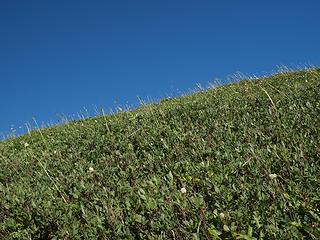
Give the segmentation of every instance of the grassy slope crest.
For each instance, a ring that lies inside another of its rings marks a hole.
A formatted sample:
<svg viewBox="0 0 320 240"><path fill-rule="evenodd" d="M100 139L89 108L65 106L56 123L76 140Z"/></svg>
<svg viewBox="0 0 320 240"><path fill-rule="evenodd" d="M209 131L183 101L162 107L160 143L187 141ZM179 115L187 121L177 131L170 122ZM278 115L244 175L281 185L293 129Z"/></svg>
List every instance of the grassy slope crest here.
<svg viewBox="0 0 320 240"><path fill-rule="evenodd" d="M278 74L267 78L240 82L197 93L187 96L144 106L133 111L73 122L65 125L33 132L27 135L0 143L0 239L220 239L316 239L320 239L320 165L320 69L312 69L304 71Z"/></svg>

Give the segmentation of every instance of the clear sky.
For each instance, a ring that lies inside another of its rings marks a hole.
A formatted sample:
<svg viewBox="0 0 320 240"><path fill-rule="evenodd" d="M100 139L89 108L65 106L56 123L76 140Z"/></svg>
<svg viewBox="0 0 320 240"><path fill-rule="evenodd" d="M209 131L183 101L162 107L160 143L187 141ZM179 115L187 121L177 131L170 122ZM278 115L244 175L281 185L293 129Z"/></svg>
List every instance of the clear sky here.
<svg viewBox="0 0 320 240"><path fill-rule="evenodd" d="M248 74L262 74L276 69L277 65L286 65L290 67L306 64L320 65L320 1L316 0L270 0L266 1L228 0L219 1L209 0L180 1L126 0L85 0L0 0L0 132L8 133L11 127L18 129L34 117L40 122L58 121L60 115L70 116L79 112L86 108L93 113L95 107L108 109L127 104L134 105L138 103L137 95L142 99L164 97L168 95L178 95L196 87L197 82L205 86L215 78L227 79L228 75L238 71Z"/></svg>

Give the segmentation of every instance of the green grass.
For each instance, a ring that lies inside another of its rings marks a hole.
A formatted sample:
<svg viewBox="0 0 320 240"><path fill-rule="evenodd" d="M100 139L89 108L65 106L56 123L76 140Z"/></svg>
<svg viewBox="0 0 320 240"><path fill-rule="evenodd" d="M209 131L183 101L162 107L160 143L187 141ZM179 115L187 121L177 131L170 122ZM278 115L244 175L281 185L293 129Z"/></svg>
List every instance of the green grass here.
<svg viewBox="0 0 320 240"><path fill-rule="evenodd" d="M107 116L72 122L62 126L35 131L27 135L0 142L0 239L220 239L320 239L320 69L278 74L267 78L236 83L182 97L143 106L136 110Z"/></svg>

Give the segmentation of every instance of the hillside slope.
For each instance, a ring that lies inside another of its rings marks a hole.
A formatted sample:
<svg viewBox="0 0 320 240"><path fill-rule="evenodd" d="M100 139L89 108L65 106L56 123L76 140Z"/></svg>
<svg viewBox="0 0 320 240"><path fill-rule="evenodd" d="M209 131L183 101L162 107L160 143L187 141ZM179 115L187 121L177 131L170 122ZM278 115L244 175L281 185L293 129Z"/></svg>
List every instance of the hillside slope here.
<svg viewBox="0 0 320 240"><path fill-rule="evenodd" d="M264 79L243 81L187 96L141 107L134 111L70 123L66 125L39 131L0 143L0 239L192 239L300 239L304 237L311 239L320 239L320 90L320 70L313 70L279 74Z"/></svg>

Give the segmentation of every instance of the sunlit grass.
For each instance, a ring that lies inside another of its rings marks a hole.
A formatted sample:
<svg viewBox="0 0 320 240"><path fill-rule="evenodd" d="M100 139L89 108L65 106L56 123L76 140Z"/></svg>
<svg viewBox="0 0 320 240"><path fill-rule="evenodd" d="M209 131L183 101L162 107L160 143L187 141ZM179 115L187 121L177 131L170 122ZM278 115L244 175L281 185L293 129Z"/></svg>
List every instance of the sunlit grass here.
<svg viewBox="0 0 320 240"><path fill-rule="evenodd" d="M201 91L185 97L168 99L152 104L146 104L139 109L70 122L64 125L46 129L39 129L23 136L0 142L0 239L190 239L320 239L320 233L320 168L319 164L320 152L320 71L315 68L303 71L282 73L266 78L257 78Z"/></svg>

